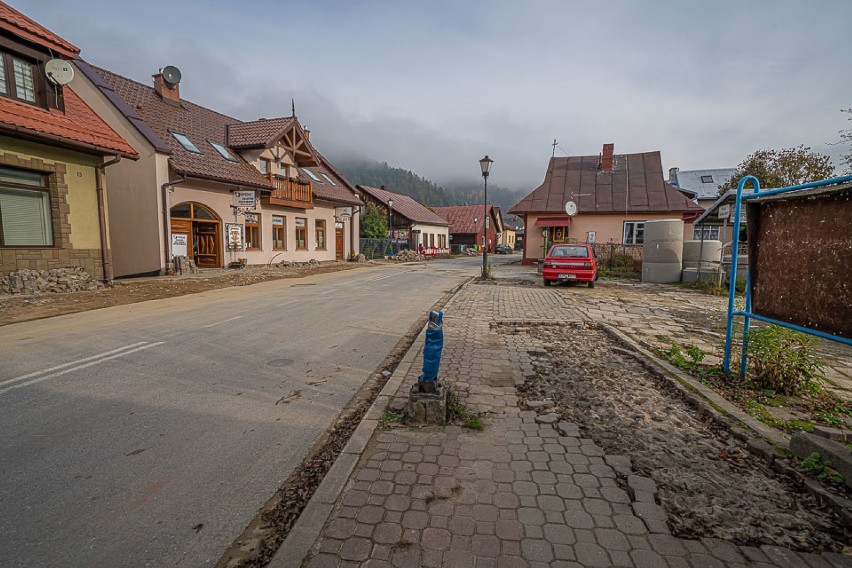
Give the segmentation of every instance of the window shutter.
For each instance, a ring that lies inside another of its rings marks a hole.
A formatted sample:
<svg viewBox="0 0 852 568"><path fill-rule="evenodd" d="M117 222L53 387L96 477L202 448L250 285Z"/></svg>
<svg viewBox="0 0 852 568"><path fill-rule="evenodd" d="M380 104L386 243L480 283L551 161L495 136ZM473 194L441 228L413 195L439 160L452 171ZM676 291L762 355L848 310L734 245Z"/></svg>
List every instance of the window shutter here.
<svg viewBox="0 0 852 568"><path fill-rule="evenodd" d="M50 222L50 207L48 194L40 191L31 191L6 188L0 188L0 216L2 216L3 244L7 246L48 246L53 244Z"/></svg>

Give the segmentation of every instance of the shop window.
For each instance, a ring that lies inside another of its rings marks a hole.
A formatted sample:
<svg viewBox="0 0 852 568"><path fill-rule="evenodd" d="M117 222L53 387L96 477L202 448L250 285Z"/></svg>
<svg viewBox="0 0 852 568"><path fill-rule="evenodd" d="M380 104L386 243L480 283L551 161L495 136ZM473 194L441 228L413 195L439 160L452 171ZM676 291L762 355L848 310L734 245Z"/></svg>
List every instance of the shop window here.
<svg viewBox="0 0 852 568"><path fill-rule="evenodd" d="M53 237L50 198L46 174L9 168L0 168L0 246L53 246Z"/></svg>
<svg viewBox="0 0 852 568"><path fill-rule="evenodd" d="M260 215L255 213L246 213L244 216L244 239L246 250L257 250L261 248L260 233Z"/></svg>
<svg viewBox="0 0 852 568"><path fill-rule="evenodd" d="M273 247L274 250L286 250L286 221L284 216L272 216Z"/></svg>
<svg viewBox="0 0 852 568"><path fill-rule="evenodd" d="M325 220L315 220L315 227L316 250L326 250L326 224Z"/></svg>
<svg viewBox="0 0 852 568"><path fill-rule="evenodd" d="M296 249L299 250L307 250L307 242L306 238L307 224L307 218L296 218L295 221Z"/></svg>
<svg viewBox="0 0 852 568"><path fill-rule="evenodd" d="M623 244L631 245L642 244L644 243L644 221L625 221L623 228Z"/></svg>

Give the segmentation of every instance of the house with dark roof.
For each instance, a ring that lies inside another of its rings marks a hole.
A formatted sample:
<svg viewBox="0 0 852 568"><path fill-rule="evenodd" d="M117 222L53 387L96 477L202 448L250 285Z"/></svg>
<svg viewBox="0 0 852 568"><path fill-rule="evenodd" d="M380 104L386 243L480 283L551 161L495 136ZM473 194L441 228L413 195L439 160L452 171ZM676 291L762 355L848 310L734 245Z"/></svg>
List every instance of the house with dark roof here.
<svg viewBox="0 0 852 568"><path fill-rule="evenodd" d="M552 157L542 184L510 209L509 213L523 216L526 230L524 241L524 263L533 263L544 257L548 247L554 243L566 242L599 243L616 243L628 245L641 245L644 241L644 223L654 219L681 219L685 222L684 239L691 239L693 234L692 222L704 210L663 179L662 163L659 151L629 154L614 154L614 144L604 144L602 154L586 156Z"/></svg>
<svg viewBox="0 0 852 568"><path fill-rule="evenodd" d="M361 191L361 196L367 204L371 204L387 213L389 220L389 234L393 240L407 242L410 249L419 251L428 256L449 253L449 222L430 209L408 196L391 192L384 187L378 188L358 184L357 189Z"/></svg>
<svg viewBox="0 0 852 568"><path fill-rule="evenodd" d="M118 193L109 202L116 276L172 273L175 257L187 257L200 268L220 268L241 260L251 265L285 261L332 261L352 258L357 255L359 198L353 186L310 144L310 133L294 116L244 122L181 98L178 70L169 67L153 75L153 85L146 85L77 59L73 62L78 72L73 84L89 104L137 149L141 157L138 162L117 164L113 181Z"/></svg>
<svg viewBox="0 0 852 568"><path fill-rule="evenodd" d="M435 213L444 218L450 223L450 239L453 252L460 252L464 247L480 249L487 246L488 251L494 253L499 242L504 228L501 208L492 204L470 205L438 207L434 208Z"/></svg>
<svg viewBox="0 0 852 568"><path fill-rule="evenodd" d="M103 121L66 80L71 60L78 56L78 48L0 1L0 164L0 277L22 269L46 270L74 266L83 268L95 279L111 280L111 254L107 231L105 167L117 159L128 158L127 162L138 158L135 149Z"/></svg>
<svg viewBox="0 0 852 568"><path fill-rule="evenodd" d="M736 168L722 168L695 170L682 170L675 167L669 169L669 176L668 183L675 187L685 195L706 210L714 204L719 196L719 187L730 179L736 172ZM722 220L713 218L702 223L700 228L697 223L694 230L693 239L698 240L702 239L702 233L705 240L718 240L720 236L720 231L722 224Z"/></svg>

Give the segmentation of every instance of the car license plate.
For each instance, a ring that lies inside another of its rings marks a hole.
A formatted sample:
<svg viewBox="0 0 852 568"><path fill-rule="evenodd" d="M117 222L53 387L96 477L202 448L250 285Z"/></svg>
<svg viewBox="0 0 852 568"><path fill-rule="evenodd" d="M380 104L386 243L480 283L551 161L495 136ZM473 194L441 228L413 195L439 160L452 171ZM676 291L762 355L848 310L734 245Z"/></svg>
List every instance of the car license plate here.
<svg viewBox="0 0 852 568"><path fill-rule="evenodd" d="M558 274L558 278L563 279L576 279L576 274Z"/></svg>

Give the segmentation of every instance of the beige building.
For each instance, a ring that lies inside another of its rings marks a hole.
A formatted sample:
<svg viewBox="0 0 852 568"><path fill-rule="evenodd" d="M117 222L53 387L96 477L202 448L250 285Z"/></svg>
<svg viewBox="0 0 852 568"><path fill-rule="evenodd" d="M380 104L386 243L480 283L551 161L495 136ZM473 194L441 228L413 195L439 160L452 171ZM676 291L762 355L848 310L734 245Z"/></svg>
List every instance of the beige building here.
<svg viewBox="0 0 852 568"><path fill-rule="evenodd" d="M500 238L500 244L505 244L509 246L514 250L516 245L516 234L515 229L513 229L505 226Z"/></svg>
<svg viewBox="0 0 852 568"><path fill-rule="evenodd" d="M66 70L55 82L48 78L46 71L48 64L62 68L80 52L76 47L0 2L0 25L4 39L0 48L0 122L0 277L22 269L43 270L81 266L95 279L111 279L105 170L109 162L124 156L123 164L137 158L134 149L99 117L64 80L68 75Z"/></svg>
<svg viewBox="0 0 852 568"><path fill-rule="evenodd" d="M508 213L524 216L524 263L532 263L544 257L551 244L566 242L591 243L614 243L628 245L640 245L644 243L644 225L648 220L680 218L684 221L684 239L691 239L693 234L693 221L704 210L663 180L660 152L615 155L613 144L605 144L599 156L551 157L543 184L510 209Z"/></svg>
<svg viewBox="0 0 852 568"><path fill-rule="evenodd" d="M175 256L193 260L199 268L219 268L233 263L262 264L282 261L345 260L357 255L359 207L362 203L353 188L310 143L309 133L294 116L245 123L180 98L180 72L168 67L154 75L151 87L78 60L74 88L109 124L138 150L141 159L134 163L121 162L110 171L114 195L109 205L116 276L171 273Z"/></svg>

